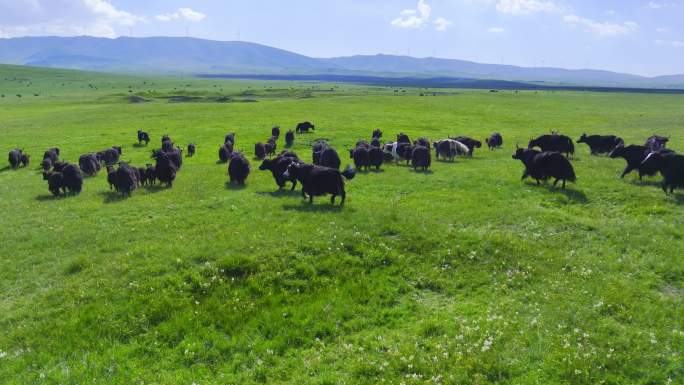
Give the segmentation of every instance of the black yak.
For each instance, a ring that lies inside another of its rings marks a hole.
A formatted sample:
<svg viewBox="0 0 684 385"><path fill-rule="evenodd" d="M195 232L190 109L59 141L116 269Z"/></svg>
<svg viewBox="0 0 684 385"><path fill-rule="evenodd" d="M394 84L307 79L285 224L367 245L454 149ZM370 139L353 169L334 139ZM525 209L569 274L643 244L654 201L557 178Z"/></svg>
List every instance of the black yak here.
<svg viewBox="0 0 684 385"><path fill-rule="evenodd" d="M23 167L28 167L30 162L30 155L27 154L22 152L20 159L21 162Z"/></svg>
<svg viewBox="0 0 684 385"><path fill-rule="evenodd" d="M121 147L112 147L99 152L96 155L97 159L105 165L110 165L114 164L118 162L121 154Z"/></svg>
<svg viewBox="0 0 684 385"><path fill-rule="evenodd" d="M233 152L233 143L229 141L225 143L219 148L219 158L222 163L227 163L230 159L230 157Z"/></svg>
<svg viewBox="0 0 684 385"><path fill-rule="evenodd" d="M382 136L382 131L379 129L375 129L372 133L372 138L375 139L380 139Z"/></svg>
<svg viewBox="0 0 684 385"><path fill-rule="evenodd" d="M468 157L472 157L474 152L475 147L476 148L481 148L482 144L480 141L464 136L456 136L458 137L453 137L449 139L455 140L461 143L467 147L469 151L468 152Z"/></svg>
<svg viewBox="0 0 684 385"><path fill-rule="evenodd" d="M124 162L121 162L118 168L115 173L116 189L120 194L131 196L131 192L137 188L138 184L138 176L135 169Z"/></svg>
<svg viewBox="0 0 684 385"><path fill-rule="evenodd" d="M315 131L315 126L311 123L307 121L297 124L296 129L296 133L308 133L311 129L311 131Z"/></svg>
<svg viewBox="0 0 684 385"><path fill-rule="evenodd" d="M421 146L431 149L431 145L428 139L424 137L421 137L416 140L413 143L414 146Z"/></svg>
<svg viewBox="0 0 684 385"><path fill-rule="evenodd" d="M324 140L317 140L312 146L312 156L313 164L318 165L320 165L320 157L323 151L324 150L329 147L328 143Z"/></svg>
<svg viewBox="0 0 684 385"><path fill-rule="evenodd" d="M114 189L118 192L117 184L116 171L112 165L107 165L106 167L107 175L107 179L110 189L110 190Z"/></svg>
<svg viewBox="0 0 684 385"><path fill-rule="evenodd" d="M171 160L175 167L176 171L180 170L182 166L182 154L183 150L179 147L174 147L168 150L153 150L153 157L154 159L157 153L162 152L166 154L168 159Z"/></svg>
<svg viewBox="0 0 684 385"><path fill-rule="evenodd" d="M10 165L10 167L14 169L18 168L21 162L21 160L22 150L16 149L9 151L8 157L8 161Z"/></svg>
<svg viewBox="0 0 684 385"><path fill-rule="evenodd" d="M652 136L648 138L645 144L645 148L646 147L651 151L660 151L665 149L667 144L669 140L669 138L656 135L652 135Z"/></svg>
<svg viewBox="0 0 684 385"><path fill-rule="evenodd" d="M272 128L271 132L271 136L277 139L280 137L280 127L278 126L276 126Z"/></svg>
<svg viewBox="0 0 684 385"><path fill-rule="evenodd" d="M610 158L624 158L627 164L620 177L622 178L629 173L635 170L638 171L640 181L645 176L653 176L659 171L641 163L643 162L651 151L646 146L636 145L630 145L628 146L618 146L609 154Z"/></svg>
<svg viewBox="0 0 684 385"><path fill-rule="evenodd" d="M320 153L319 161L318 165L330 168L339 169L340 165L341 165L341 161L338 154L336 150L331 147L327 146Z"/></svg>
<svg viewBox="0 0 684 385"><path fill-rule="evenodd" d="M138 130L137 133L138 142L139 146L144 140L146 146L147 146L150 140L149 134L148 133L141 130Z"/></svg>
<svg viewBox="0 0 684 385"><path fill-rule="evenodd" d="M261 142L259 142L255 144L255 148L254 152L255 154L255 158L260 160L265 158L267 153L267 149L265 144Z"/></svg>
<svg viewBox="0 0 684 385"><path fill-rule="evenodd" d="M371 147L378 147L378 148L382 147L382 146L381 142L379 138L372 138L370 143Z"/></svg>
<svg viewBox="0 0 684 385"><path fill-rule="evenodd" d="M162 151L168 152L169 151L173 150L174 144L173 140L167 135L163 135L161 143L162 147Z"/></svg>
<svg viewBox="0 0 684 385"><path fill-rule="evenodd" d="M59 157L59 149L57 148L52 148L45 151L41 165L44 171L48 171L52 168L54 163L58 161Z"/></svg>
<svg viewBox="0 0 684 385"><path fill-rule="evenodd" d="M491 150L502 147L503 143L503 138L501 134L497 132L495 132L489 137L485 140L490 150Z"/></svg>
<svg viewBox="0 0 684 385"><path fill-rule="evenodd" d="M528 149L531 149L538 146L543 152L555 151L564 154L568 157L573 154L575 149L572 139L566 136L557 134L543 135L530 141L528 145Z"/></svg>
<svg viewBox="0 0 684 385"><path fill-rule="evenodd" d="M146 169L145 173L148 185L155 185L157 177L156 176L156 171L155 167L151 164L147 163L149 164L146 164Z"/></svg>
<svg viewBox="0 0 684 385"><path fill-rule="evenodd" d="M573 167L569 160L560 153L551 151L545 152L541 152L531 149L518 148L512 158L520 160L525 166L525 170L522 177L523 180L529 176L535 179L538 185L541 180L545 181L550 178L555 178L554 185L555 187L559 181L562 181L562 188L564 189L567 181L575 182L576 178Z"/></svg>
<svg viewBox="0 0 684 385"><path fill-rule="evenodd" d="M168 154L162 151L156 151L153 156L156 161L155 169L155 173L156 177L161 183L165 183L167 187L172 187L173 181L175 180L177 171L177 167Z"/></svg>
<svg viewBox="0 0 684 385"><path fill-rule="evenodd" d="M411 142L408 136L402 132L402 133L397 134L397 142L400 143L408 143L410 144Z"/></svg>
<svg viewBox="0 0 684 385"><path fill-rule="evenodd" d="M453 161L457 155L467 155L469 151L468 147L460 142L452 139L445 139L440 141L432 143L435 149L437 160L440 156L446 160Z"/></svg>
<svg viewBox="0 0 684 385"><path fill-rule="evenodd" d="M195 143L189 143L187 147L187 157L193 157L196 151L196 147Z"/></svg>
<svg viewBox="0 0 684 385"><path fill-rule="evenodd" d="M663 176L662 188L665 193L673 193L675 189L684 187L684 156L671 152L665 152L655 151L650 153L642 163L646 167L654 169L660 172Z"/></svg>
<svg viewBox="0 0 684 385"><path fill-rule="evenodd" d="M378 170L379 170L385 158L385 154L384 154L382 149L376 146L372 146L369 151L369 167L375 167L377 171Z"/></svg>
<svg viewBox="0 0 684 385"><path fill-rule="evenodd" d="M273 159L265 159L258 169L263 171L267 170L271 171L275 181L279 188L279 189L283 189L287 181L293 182L292 183L291 191L295 189L297 184L297 179L291 176L288 178L284 176L284 174L290 164L294 162L300 162L299 158L294 153L284 153ZM287 156L289 155L295 155L293 156Z"/></svg>
<svg viewBox="0 0 684 385"><path fill-rule="evenodd" d="M361 145L354 149L350 149L350 159L353 159L356 169L362 170L365 169L367 170L370 166L370 152L368 147Z"/></svg>
<svg viewBox="0 0 684 385"><path fill-rule="evenodd" d="M82 191L83 181L83 177L78 167L75 165L67 163L55 163L55 167L53 171L47 171L43 173L43 178L48 181L49 190L56 196L60 194L60 190L66 193L67 191L72 194L78 194Z"/></svg>
<svg viewBox="0 0 684 385"><path fill-rule="evenodd" d="M229 142L233 144L234 146L235 142L235 133L228 133L225 137L224 139L224 143L228 143Z"/></svg>
<svg viewBox="0 0 684 385"><path fill-rule="evenodd" d="M269 138L269 139L265 145L265 150L267 155L271 156L276 154L275 153L277 148L277 139L278 138L274 137Z"/></svg>
<svg viewBox="0 0 684 385"><path fill-rule="evenodd" d="M591 155L608 154L612 152L616 147L625 145L623 139L614 135L589 135L583 134L576 143L585 143L589 146Z"/></svg>
<svg viewBox="0 0 684 385"><path fill-rule="evenodd" d="M412 167L416 170L421 167L425 172L430 167L431 163L431 154L429 148L421 145L415 145L412 150L411 161Z"/></svg>
<svg viewBox="0 0 684 385"><path fill-rule="evenodd" d="M290 147L293 145L295 138L295 134L292 130L288 130L285 136L286 147Z"/></svg>
<svg viewBox="0 0 684 385"><path fill-rule="evenodd" d="M250 167L249 162L240 152L236 152L231 155L230 163L228 169L228 174L230 183L236 182L240 185L244 185L247 178L250 172Z"/></svg>
<svg viewBox="0 0 684 385"><path fill-rule="evenodd" d="M90 176L96 175L100 171L101 165L97 158L96 154L88 153L90 154L84 154L79 157L79 166L81 170L85 175Z"/></svg>
<svg viewBox="0 0 684 385"><path fill-rule="evenodd" d="M288 167L284 175L286 178L295 177L302 185L302 195L304 198L309 197L309 203L313 203L314 196L321 196L327 194L332 194L331 203L334 204L336 196L341 196L341 204L344 203L346 196L343 177L350 180L355 176L355 172L351 167L347 167L342 173L337 169L301 163L293 162Z"/></svg>

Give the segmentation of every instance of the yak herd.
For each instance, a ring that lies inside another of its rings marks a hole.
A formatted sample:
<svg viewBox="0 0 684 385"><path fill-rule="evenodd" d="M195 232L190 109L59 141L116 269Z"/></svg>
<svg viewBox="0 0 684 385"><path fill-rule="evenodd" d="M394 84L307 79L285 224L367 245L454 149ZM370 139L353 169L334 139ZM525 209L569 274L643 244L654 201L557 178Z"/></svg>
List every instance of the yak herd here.
<svg viewBox="0 0 684 385"><path fill-rule="evenodd" d="M293 191L299 182L302 186L301 195L312 203L315 196L330 194L333 205L337 196L345 202L344 181L353 179L358 171L378 170L385 162L408 163L415 170L427 171L431 166L433 150L436 159L453 162L457 156L472 157L475 149L482 147L482 142L466 136L455 136L431 142L423 136L412 142L405 133L398 134L395 141L381 143L382 130L373 130L370 141L360 140L348 152L354 164L340 171L342 161L338 153L325 138L310 143L313 163L308 165L290 150L297 135L315 131L315 125L304 121L285 133L285 149L276 155L281 129L273 126L269 140L255 144L254 157L261 162L258 170L271 172L278 188L283 189L289 181ZM115 146L99 151L81 155L77 166L60 160L60 148L51 148L45 151L41 164L43 179L47 181L49 191L56 196L63 194L77 194L82 190L84 176L95 176L104 166L110 188L128 197L139 186L161 184L171 187L182 166L184 149L175 145L169 135L163 135L160 149L151 150L152 162L143 167L135 167L120 160L123 148ZM662 189L667 193L673 193L674 189L684 187L684 157L667 148L668 137L653 135L642 145L626 145L622 139L614 135L583 135L576 142L587 144L592 155L606 154L611 158L624 158L627 164L621 177L638 170L639 179L659 173L663 176ZM523 178L532 178L539 184L553 178L554 186L561 182L564 189L567 182L576 182L576 177L570 158L575 153L575 145L570 137L553 132L531 140L525 149L517 146L512 158L521 161L524 166ZM235 150L236 133L228 133L218 151L219 163L228 163L229 183L244 185L250 173L250 163L243 153ZM10 168L28 167L30 158L22 149L13 149L8 156ZM503 136L499 133L494 133L484 141L490 150L503 147ZM149 145L150 136L147 132L137 130L138 146ZM186 157L192 157L196 152L196 144L190 143L187 147Z"/></svg>

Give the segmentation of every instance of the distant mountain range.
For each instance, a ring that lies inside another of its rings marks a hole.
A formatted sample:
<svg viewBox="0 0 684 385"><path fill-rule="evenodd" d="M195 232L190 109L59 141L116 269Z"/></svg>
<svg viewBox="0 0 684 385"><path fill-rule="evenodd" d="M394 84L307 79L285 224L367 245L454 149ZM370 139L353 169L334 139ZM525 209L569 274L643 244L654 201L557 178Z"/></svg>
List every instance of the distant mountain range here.
<svg viewBox="0 0 684 385"><path fill-rule="evenodd" d="M300 75L323 74L380 76L389 77L443 77L549 83L556 85L574 85L619 87L684 88L684 75L648 77L598 70L573 70L539 67L520 67L509 65L485 64L461 60L385 55L357 56L323 59L310 57L275 48L248 42L231 42L179 37L121 38L114 39L87 37L25 37L21 38L0 39L0 63L114 72L183 73L224 74L296 74Z"/></svg>

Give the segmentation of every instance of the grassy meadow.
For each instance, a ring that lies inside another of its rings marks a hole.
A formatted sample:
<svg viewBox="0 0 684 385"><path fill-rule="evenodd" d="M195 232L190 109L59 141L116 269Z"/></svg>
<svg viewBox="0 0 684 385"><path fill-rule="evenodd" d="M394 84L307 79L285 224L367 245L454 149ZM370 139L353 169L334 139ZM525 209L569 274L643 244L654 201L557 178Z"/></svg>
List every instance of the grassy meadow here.
<svg viewBox="0 0 684 385"><path fill-rule="evenodd" d="M17 146L33 156L29 169L10 170L4 157L0 169L0 384L684 384L684 194L664 195L658 178L620 177L624 160L590 156L586 145L579 145L572 161L579 179L565 191L520 180L524 166L511 158L516 142L524 145L533 136L557 130L576 139L582 134L620 134L628 143L641 143L653 133L670 136L670 148L684 150L684 96L607 93L399 89L332 84L138 77L0 66L0 141L4 154ZM399 132L436 139L458 134L483 139L495 130L504 135L503 150L477 149L473 159L459 159L454 163L434 161L430 173L417 173L405 165L386 164L381 172L359 173L347 186L347 204L333 207L325 196L308 205L297 192L278 192L270 172L262 172L253 158L253 143L268 139L273 124L288 130L304 119L316 123L316 133L298 136L293 148L304 160L311 160L310 140L327 137L348 164L348 148L380 127L389 141ZM80 196L52 198L38 168L45 148L59 146L62 159L77 163L80 154L123 145L123 160L143 166L166 133L179 145L197 142L197 156L186 160L172 188L140 188L125 200L109 190L104 172L86 180ZM217 163L217 152L226 132L237 132L236 147L248 154L253 168L245 189L227 185L227 165ZM149 131L153 139L148 148L137 147L136 129Z"/></svg>

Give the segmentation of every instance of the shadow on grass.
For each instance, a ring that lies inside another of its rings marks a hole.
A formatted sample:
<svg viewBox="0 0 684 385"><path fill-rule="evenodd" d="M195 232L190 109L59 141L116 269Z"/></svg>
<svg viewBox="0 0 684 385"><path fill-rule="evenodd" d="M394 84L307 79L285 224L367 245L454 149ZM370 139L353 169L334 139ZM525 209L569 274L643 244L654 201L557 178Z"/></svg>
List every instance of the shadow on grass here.
<svg viewBox="0 0 684 385"><path fill-rule="evenodd" d="M304 200L299 204L289 204L283 205L283 209L287 211L312 212L340 212L345 209L345 205L340 205L338 200L335 205L331 205L328 200L327 204L312 204L308 203L308 200L304 201Z"/></svg>
<svg viewBox="0 0 684 385"><path fill-rule="evenodd" d="M656 187L661 188L662 184L660 181L649 180L645 180L633 179L629 181L630 184L638 186L645 186Z"/></svg>
<svg viewBox="0 0 684 385"><path fill-rule="evenodd" d="M119 202L127 200L129 198L128 195L122 194L118 192L114 191L106 191L104 192L100 192L99 194L103 196L103 202L107 204Z"/></svg>
<svg viewBox="0 0 684 385"><path fill-rule="evenodd" d="M133 146L135 148L145 148L148 146L145 144L134 143Z"/></svg>
<svg viewBox="0 0 684 385"><path fill-rule="evenodd" d="M432 170L429 169L425 170L411 170L417 174L421 174L430 175L435 173Z"/></svg>
<svg viewBox="0 0 684 385"><path fill-rule="evenodd" d="M257 192L258 195L271 196L269 197L277 198L300 197L302 197L301 193L302 192L296 189L294 190L290 190L289 188L285 188L285 189L267 192Z"/></svg>
<svg viewBox="0 0 684 385"><path fill-rule="evenodd" d="M219 160L216 161L216 164L228 164L228 161L223 161L219 159Z"/></svg>
<svg viewBox="0 0 684 385"><path fill-rule="evenodd" d="M142 186L141 188L150 193L155 193L163 191L168 189L170 187L167 187L161 184L157 184L151 185L147 184L149 185Z"/></svg>
<svg viewBox="0 0 684 385"><path fill-rule="evenodd" d="M39 195L34 198L38 201L44 202L47 201L59 200L60 199L65 198L65 196L60 194L56 196L52 194L45 194L43 195Z"/></svg>
<svg viewBox="0 0 684 385"><path fill-rule="evenodd" d="M684 205L684 194L680 193L675 193L674 196L676 204L680 205Z"/></svg>
<svg viewBox="0 0 684 385"><path fill-rule="evenodd" d="M368 174L380 174L385 172L385 170L383 169L378 169L372 168L374 169L370 169L364 173Z"/></svg>
<svg viewBox="0 0 684 385"><path fill-rule="evenodd" d="M559 193L564 195L570 200L579 203L585 204L589 202L589 201L586 195L583 191L577 190L566 188L564 189L560 187L560 181L558 186L553 186L553 184L546 184L542 186L552 193Z"/></svg>
<svg viewBox="0 0 684 385"><path fill-rule="evenodd" d="M12 169L9 165L7 166L6 166L2 168L0 168L0 172L4 172L12 170Z"/></svg>
<svg viewBox="0 0 684 385"><path fill-rule="evenodd" d="M238 184L237 182L233 183L232 183L228 181L228 182L225 183L225 188L228 190L243 190L247 187L246 186L245 184Z"/></svg>

